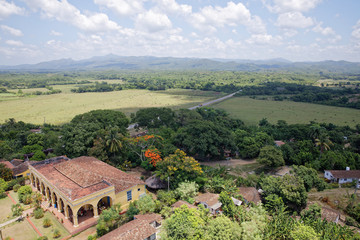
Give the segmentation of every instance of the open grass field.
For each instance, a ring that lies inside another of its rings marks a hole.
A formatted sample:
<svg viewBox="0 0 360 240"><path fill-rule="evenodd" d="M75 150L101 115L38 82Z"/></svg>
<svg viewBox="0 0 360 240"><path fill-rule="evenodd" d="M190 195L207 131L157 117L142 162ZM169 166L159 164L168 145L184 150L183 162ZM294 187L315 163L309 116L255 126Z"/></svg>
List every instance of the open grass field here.
<svg viewBox="0 0 360 240"><path fill-rule="evenodd" d="M13 203L10 199L9 197L4 197L6 198L0 199L0 223L3 223L13 218L12 215L11 207Z"/></svg>
<svg viewBox="0 0 360 240"><path fill-rule="evenodd" d="M41 219L36 219L33 217L30 218L30 219L37 228L43 235L48 237L49 240L58 239L62 239L70 235L60 222L58 222L56 218L51 213L47 212L45 212L44 217L40 218ZM43 227L43 222L45 218L49 218L51 221L53 225L47 228ZM57 229L60 231L61 235L59 238L53 238L53 234L55 229Z"/></svg>
<svg viewBox="0 0 360 240"><path fill-rule="evenodd" d="M12 223L13 224L8 225L2 229L2 234L4 239L7 237L11 237L11 239L18 240L36 240L39 236L35 231L30 225L27 220L24 220L24 221Z"/></svg>
<svg viewBox="0 0 360 240"><path fill-rule="evenodd" d="M322 206L329 207L333 207L343 209L346 207L349 201L349 196L354 193L354 188L337 188L335 189L327 189L323 191L318 192L314 192L310 191L308 194L308 201L313 203L317 203ZM354 204L356 204L360 203L360 193L358 190L356 194L357 195L357 199ZM329 198L328 199L327 203L321 200L325 198Z"/></svg>
<svg viewBox="0 0 360 240"><path fill-rule="evenodd" d="M353 127L360 122L360 110L347 108L328 106L315 104L286 101L273 101L252 99L248 97L235 97L212 105L212 107L225 110L233 117L243 120L247 124L256 125L262 118L266 118L270 123L275 123L279 120L285 120L288 124L303 123L308 123L311 121L330 123L343 126L346 125Z"/></svg>
<svg viewBox="0 0 360 240"><path fill-rule="evenodd" d="M14 118L17 121L22 121L30 123L40 124L44 123L44 118L46 123L59 124L69 122L75 115L98 109L113 109L121 111L129 116L131 112L136 112L139 108L156 107L167 107L175 109L191 107L210 100L218 98L225 95L220 93L188 90L172 90L160 91L136 90L128 90L100 93L72 93L68 92L57 94L18 98L14 100L0 101L0 123L10 118ZM71 86L66 85L67 89ZM58 89L58 86L53 87Z"/></svg>

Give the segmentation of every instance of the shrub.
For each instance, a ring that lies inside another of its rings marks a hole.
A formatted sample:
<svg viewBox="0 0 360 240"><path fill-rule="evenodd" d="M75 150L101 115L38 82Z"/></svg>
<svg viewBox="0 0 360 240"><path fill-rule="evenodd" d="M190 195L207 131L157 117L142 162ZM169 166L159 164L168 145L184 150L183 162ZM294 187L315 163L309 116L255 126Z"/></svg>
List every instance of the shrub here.
<svg viewBox="0 0 360 240"><path fill-rule="evenodd" d="M13 187L14 192L16 192L20 189L21 185L19 184L15 184Z"/></svg>
<svg viewBox="0 0 360 240"><path fill-rule="evenodd" d="M20 202L24 202L26 194L27 195L31 195L32 191L32 188L29 186L23 186L19 188L17 194L18 192L18 198Z"/></svg>
<svg viewBox="0 0 360 240"><path fill-rule="evenodd" d="M357 221L353 218L349 216L347 216L345 220L346 225L357 227L358 227L358 225Z"/></svg>
<svg viewBox="0 0 360 240"><path fill-rule="evenodd" d="M59 238L61 235L60 231L58 229L54 229L53 236L53 238Z"/></svg>
<svg viewBox="0 0 360 240"><path fill-rule="evenodd" d="M43 221L43 226L46 228L51 226L52 224L51 220L49 218L45 218Z"/></svg>
<svg viewBox="0 0 360 240"><path fill-rule="evenodd" d="M35 219L39 219L43 217L44 216L44 212L42 208L38 208L33 211Z"/></svg>

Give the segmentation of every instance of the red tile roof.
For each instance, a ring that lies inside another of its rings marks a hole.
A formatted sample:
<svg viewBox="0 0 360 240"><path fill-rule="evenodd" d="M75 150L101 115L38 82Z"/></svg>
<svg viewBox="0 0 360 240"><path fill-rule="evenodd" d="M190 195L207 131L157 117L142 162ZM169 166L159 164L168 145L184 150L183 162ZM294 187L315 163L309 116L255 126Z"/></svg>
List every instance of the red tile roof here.
<svg viewBox="0 0 360 240"><path fill-rule="evenodd" d="M155 221L159 223L160 223L162 219L160 214L150 213L149 214L145 214L135 215L134 218L137 219L147 221L149 224Z"/></svg>
<svg viewBox="0 0 360 240"><path fill-rule="evenodd" d="M33 167L45 177L52 184L69 198L72 200L78 199L85 196L103 189L113 186L115 187L115 193L117 193L138 184L144 184L144 182L137 178L132 176L93 157L86 157L85 156L77 158L71 160L65 157L59 157L42 161L33 165Z"/></svg>
<svg viewBox="0 0 360 240"><path fill-rule="evenodd" d="M22 163L13 168L13 173L14 175L18 175L22 173L23 173L28 170L29 166L30 165L37 162L38 161L26 161Z"/></svg>
<svg viewBox="0 0 360 240"><path fill-rule="evenodd" d="M276 140L278 141L274 141L275 145L279 147L285 144L285 142L281 141L280 141Z"/></svg>
<svg viewBox="0 0 360 240"><path fill-rule="evenodd" d="M125 224L105 235L99 238L98 240L143 240L151 236L151 235L156 233L156 229L147 222L148 221L137 219L134 220L129 222Z"/></svg>
<svg viewBox="0 0 360 240"><path fill-rule="evenodd" d="M324 170L330 172L333 176L335 178L360 178L360 170Z"/></svg>
<svg viewBox="0 0 360 240"><path fill-rule="evenodd" d="M21 159L14 159L10 161L12 164L12 165L17 166L23 163L25 161Z"/></svg>
<svg viewBox="0 0 360 240"><path fill-rule="evenodd" d="M251 187L239 187L239 191L240 193L247 201L257 203L261 202L261 198L259 192L255 189L257 188Z"/></svg>
<svg viewBox="0 0 360 240"><path fill-rule="evenodd" d="M7 168L12 169L15 167L12 163L11 165L11 162L5 160L3 161L4 160L0 161L0 164L4 164Z"/></svg>
<svg viewBox="0 0 360 240"><path fill-rule="evenodd" d="M212 206L218 203L219 203L218 197L219 199L219 194L209 193L204 193L204 194L197 196L195 199L196 202L203 202L210 206Z"/></svg>
<svg viewBox="0 0 360 240"><path fill-rule="evenodd" d="M181 200L180 200L176 202L172 205L170 206L173 208L178 208L182 206L183 205L185 205L189 208L195 208L197 207L185 201Z"/></svg>

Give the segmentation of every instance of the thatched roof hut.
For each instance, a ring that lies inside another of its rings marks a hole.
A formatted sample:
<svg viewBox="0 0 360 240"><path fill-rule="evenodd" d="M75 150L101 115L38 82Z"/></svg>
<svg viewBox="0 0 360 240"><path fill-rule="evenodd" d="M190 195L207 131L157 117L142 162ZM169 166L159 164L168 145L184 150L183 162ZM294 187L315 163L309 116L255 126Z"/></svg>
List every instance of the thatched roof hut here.
<svg viewBox="0 0 360 240"><path fill-rule="evenodd" d="M155 175L152 176L147 179L146 179L145 183L147 187L154 189L164 189L168 186L167 185L166 181L161 180L160 178Z"/></svg>

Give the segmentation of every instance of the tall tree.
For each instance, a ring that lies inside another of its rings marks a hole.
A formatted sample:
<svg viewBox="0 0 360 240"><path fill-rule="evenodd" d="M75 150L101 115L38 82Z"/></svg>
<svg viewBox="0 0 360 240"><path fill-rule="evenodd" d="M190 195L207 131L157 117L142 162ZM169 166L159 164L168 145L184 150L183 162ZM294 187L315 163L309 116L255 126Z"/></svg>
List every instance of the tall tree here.
<svg viewBox="0 0 360 240"><path fill-rule="evenodd" d="M319 160L320 160L322 155L324 151L330 150L330 146L333 145L333 144L329 138L328 135L324 134L320 134L320 136L316 139L315 140L315 145L319 147L320 149Z"/></svg>

